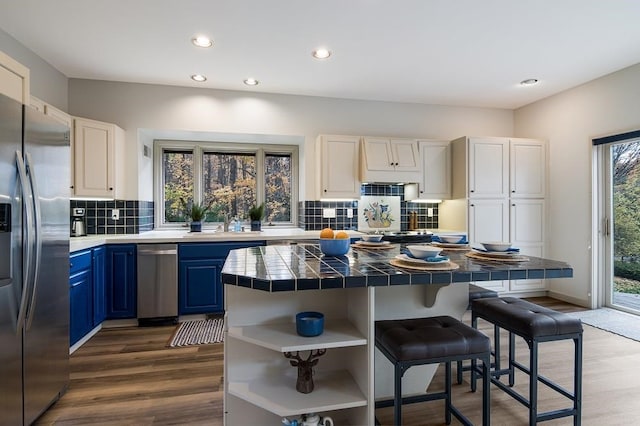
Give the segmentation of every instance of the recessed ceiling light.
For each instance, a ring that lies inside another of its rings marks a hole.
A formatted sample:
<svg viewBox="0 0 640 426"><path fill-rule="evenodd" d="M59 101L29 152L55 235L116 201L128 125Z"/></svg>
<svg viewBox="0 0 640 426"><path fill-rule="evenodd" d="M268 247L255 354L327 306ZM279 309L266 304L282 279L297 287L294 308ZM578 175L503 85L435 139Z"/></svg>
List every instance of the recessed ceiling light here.
<svg viewBox="0 0 640 426"><path fill-rule="evenodd" d="M331 56L331 51L325 48L318 48L312 52L313 57L317 59L326 59Z"/></svg>
<svg viewBox="0 0 640 426"><path fill-rule="evenodd" d="M540 80L533 78L529 78L531 79L526 79L520 82L521 85L528 86L537 84L539 81Z"/></svg>
<svg viewBox="0 0 640 426"><path fill-rule="evenodd" d="M259 84L259 81L253 78L248 78L244 80L244 84L248 85L249 86L255 86Z"/></svg>
<svg viewBox="0 0 640 426"><path fill-rule="evenodd" d="M199 74L193 74L195 75L191 75L191 79L197 82L203 82L207 80L206 76Z"/></svg>
<svg viewBox="0 0 640 426"><path fill-rule="evenodd" d="M207 48L212 46L213 42L209 37L203 35L199 35L192 38L192 42L195 46L200 47Z"/></svg>

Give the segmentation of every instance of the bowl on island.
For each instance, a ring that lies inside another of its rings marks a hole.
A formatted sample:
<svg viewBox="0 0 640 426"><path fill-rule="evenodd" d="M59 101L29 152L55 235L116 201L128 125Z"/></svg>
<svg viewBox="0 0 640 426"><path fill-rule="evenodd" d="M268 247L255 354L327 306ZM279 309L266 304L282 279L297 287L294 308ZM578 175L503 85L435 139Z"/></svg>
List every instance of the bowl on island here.
<svg viewBox="0 0 640 426"><path fill-rule="evenodd" d="M379 242L382 240L383 236L382 234L369 234L367 235L362 235L361 238L363 241L368 242Z"/></svg>
<svg viewBox="0 0 640 426"><path fill-rule="evenodd" d="M464 240L464 236L462 235L438 235L439 238L442 242L447 243L454 244L459 243L459 242Z"/></svg>
<svg viewBox="0 0 640 426"><path fill-rule="evenodd" d="M349 251L350 245L350 238L340 239L320 238L320 248L323 254L329 256L340 256L345 255Z"/></svg>
<svg viewBox="0 0 640 426"><path fill-rule="evenodd" d="M442 249L440 248L428 245L407 245L406 247L414 258L423 259L438 256Z"/></svg>
<svg viewBox="0 0 640 426"><path fill-rule="evenodd" d="M504 252L508 250L511 246L511 242L482 242L480 243L487 251L500 252Z"/></svg>

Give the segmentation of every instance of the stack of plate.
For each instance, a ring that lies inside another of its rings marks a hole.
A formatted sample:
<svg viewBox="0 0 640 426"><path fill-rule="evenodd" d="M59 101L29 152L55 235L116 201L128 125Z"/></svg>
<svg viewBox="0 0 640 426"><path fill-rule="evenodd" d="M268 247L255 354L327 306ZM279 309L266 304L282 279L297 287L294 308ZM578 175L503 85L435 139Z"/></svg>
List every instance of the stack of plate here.
<svg viewBox="0 0 640 426"><path fill-rule="evenodd" d="M392 265L409 269L422 270L426 271L451 270L458 269L458 265L450 261L449 257L437 256L437 260L427 260L415 258L406 254L399 254L389 261Z"/></svg>

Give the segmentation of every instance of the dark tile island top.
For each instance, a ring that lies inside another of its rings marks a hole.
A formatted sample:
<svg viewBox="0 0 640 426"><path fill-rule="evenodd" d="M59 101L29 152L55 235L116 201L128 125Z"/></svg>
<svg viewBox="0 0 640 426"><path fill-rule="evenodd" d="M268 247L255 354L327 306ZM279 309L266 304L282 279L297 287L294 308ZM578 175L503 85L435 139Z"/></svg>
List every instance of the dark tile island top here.
<svg viewBox="0 0 640 426"><path fill-rule="evenodd" d="M404 251L404 244L394 244L393 248L384 250L374 249L351 248L345 256L331 257L323 255L318 245L271 245L234 250L230 252L222 270L222 283L271 292L401 285L447 284L457 282L521 279L539 279L573 277L573 268L564 262L526 256L531 260L523 262L511 262L469 259L460 251L443 251L442 255L448 256L451 261L459 265L459 269L451 271L418 271L393 266L388 262Z"/></svg>

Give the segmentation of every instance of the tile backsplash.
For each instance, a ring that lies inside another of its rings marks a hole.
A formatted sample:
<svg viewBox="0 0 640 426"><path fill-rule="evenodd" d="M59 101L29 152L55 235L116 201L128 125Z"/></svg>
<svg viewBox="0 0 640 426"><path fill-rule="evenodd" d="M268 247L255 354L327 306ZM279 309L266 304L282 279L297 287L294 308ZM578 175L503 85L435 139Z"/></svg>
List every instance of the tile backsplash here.
<svg viewBox="0 0 640 426"><path fill-rule="evenodd" d="M306 230L320 230L325 227L329 226L335 229L357 230L358 224L358 201L299 201L298 218L299 227ZM418 228L438 228L438 203L412 203L404 200L404 187L400 185L390 185L370 184L361 186L361 195L388 196L401 196L401 230L405 231L409 229L409 213L415 211L418 215ZM336 218L323 218L323 208L332 208L336 210ZM352 210L352 218L348 217L348 209Z"/></svg>
<svg viewBox="0 0 640 426"><path fill-rule="evenodd" d="M126 200L109 200L105 201L85 200L70 200L70 208L84 208L86 215L86 230L88 235L97 234L137 234L143 232L152 230L154 227L154 203L150 201ZM112 209L119 209L119 219L114 221L111 217Z"/></svg>

